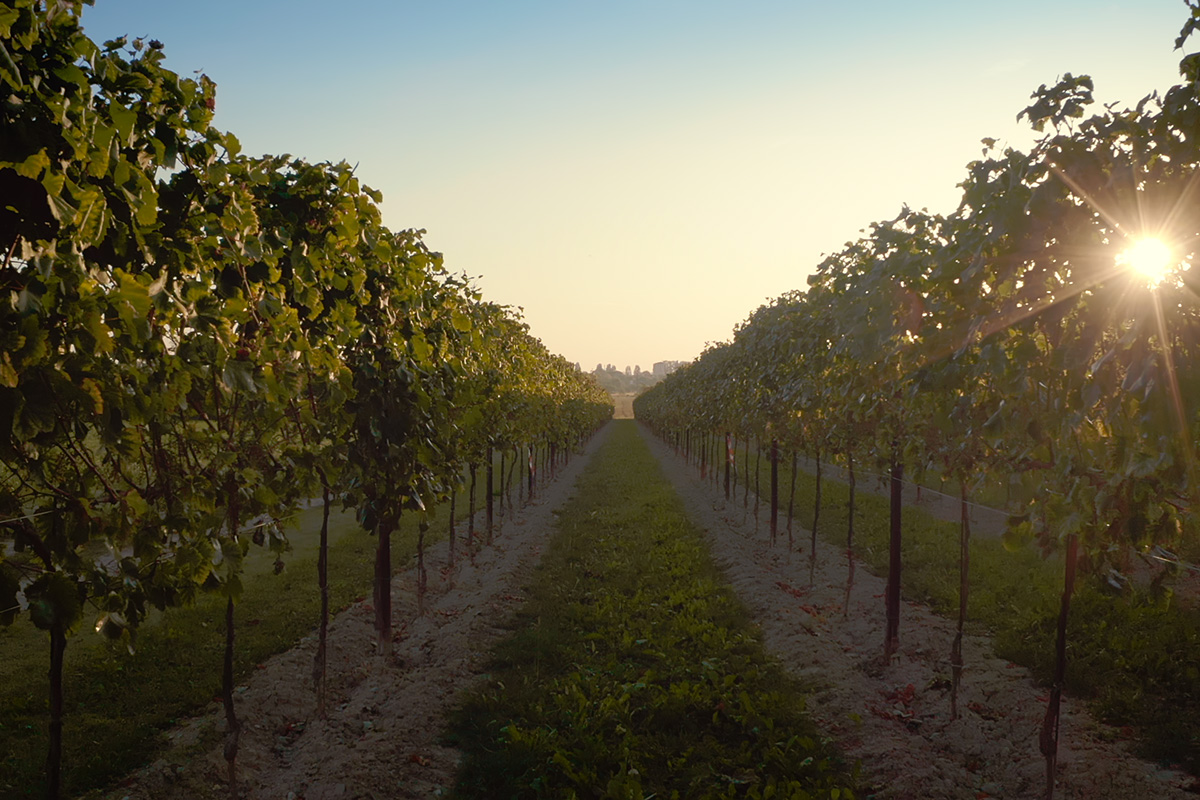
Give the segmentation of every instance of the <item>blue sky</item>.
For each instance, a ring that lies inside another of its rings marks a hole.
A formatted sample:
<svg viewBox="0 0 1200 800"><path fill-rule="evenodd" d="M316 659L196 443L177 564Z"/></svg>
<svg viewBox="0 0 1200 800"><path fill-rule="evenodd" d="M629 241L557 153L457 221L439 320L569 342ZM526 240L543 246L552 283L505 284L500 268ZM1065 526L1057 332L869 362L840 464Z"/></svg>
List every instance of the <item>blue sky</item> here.
<svg viewBox="0 0 1200 800"><path fill-rule="evenodd" d="M424 228L429 246L444 253L448 268L474 276L487 299L522 307L535 336L589 371L599 362L648 367L656 360L694 358L708 342L724 340L761 302L804 284L808 271L873 221L895 216L902 204L949 212L957 202L956 185L986 136L1027 147L1030 134L1014 120L1033 90L1067 72L1092 74L1099 100L1132 103L1179 80L1173 41L1188 12L1181 0L824 2L482 1L381 2L100 0L82 17L86 32L98 41L125 34L163 40L170 68L184 74L202 70L218 83L217 125L238 135L247 153L289 153L315 161L349 161L367 184L384 192L383 216L391 228Z"/></svg>

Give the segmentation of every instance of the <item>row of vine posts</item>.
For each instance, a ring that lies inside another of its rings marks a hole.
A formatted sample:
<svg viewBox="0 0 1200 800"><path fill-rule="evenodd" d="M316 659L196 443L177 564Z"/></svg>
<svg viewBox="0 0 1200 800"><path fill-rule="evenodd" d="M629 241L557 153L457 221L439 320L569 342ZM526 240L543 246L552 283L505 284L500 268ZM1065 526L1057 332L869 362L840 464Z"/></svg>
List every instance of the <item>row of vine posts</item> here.
<svg viewBox="0 0 1200 800"><path fill-rule="evenodd" d="M728 343L716 345L635 401L636 416L673 441L756 442L759 453L806 452L818 465L810 557L815 560L821 460L837 460L848 472L850 487L847 602L852 584L855 467L865 463L888 471L891 501L891 541L886 606L885 660L897 650L900 623L901 487L905 469L932 470L958 486L962 504L959 615L951 654L953 715L962 668L962 632L968 604L968 500L974 487L989 477L1008 481L1009 542L1037 541L1047 553L1061 552L1065 567L1056 634L1056 666L1039 745L1046 761L1045 797L1053 796L1069 610L1080 562L1096 573L1125 569L1129 553L1196 541L1200 523L1190 510L1197 497L1196 436L1200 430L1200 276L1192 266L1200 238L1199 56L1182 59L1182 83L1122 110L1113 106L1089 115L1093 89L1090 77L1066 74L1054 86L1041 86L1021 114L1041 136L1028 154L985 140L982 157L968 165L959 207L947 216L905 209L820 262L804 291L793 291L756 310ZM1173 270L1161 281L1138 272L1131 253L1148 238L1165 244ZM1200 22L1200 4L1187 0L1190 16L1174 45L1179 50Z"/></svg>
<svg viewBox="0 0 1200 800"><path fill-rule="evenodd" d="M510 310L482 300L466 279L449 274L415 229L394 233L381 223L378 193L364 186L347 164L312 164L287 156L246 157L234 135L212 128L216 86L206 77L184 78L164 68L161 42L138 39L93 43L78 24L85 0L4 0L0 8L0 259L5 300L0 310L0 624L25 616L50 637L50 745L46 794L57 798L61 788L64 651L93 609L100 633L129 640L149 611L190 603L203 590L226 597L226 650L222 683L230 786L235 795L239 721L234 704L233 647L243 559L254 543L282 553L288 544L279 522L312 497L325 504L318 569L322 600L315 676L318 709L323 713L328 616L327 525L331 504L340 500L377 539L375 602L379 654L386 655L392 642L390 538L403 514L420 514L454 495L468 474L472 492L481 465L487 473L487 536L492 537L493 452L529 452L529 492L533 491L536 452L552 465L611 415L611 401L595 382L541 344Z"/></svg>

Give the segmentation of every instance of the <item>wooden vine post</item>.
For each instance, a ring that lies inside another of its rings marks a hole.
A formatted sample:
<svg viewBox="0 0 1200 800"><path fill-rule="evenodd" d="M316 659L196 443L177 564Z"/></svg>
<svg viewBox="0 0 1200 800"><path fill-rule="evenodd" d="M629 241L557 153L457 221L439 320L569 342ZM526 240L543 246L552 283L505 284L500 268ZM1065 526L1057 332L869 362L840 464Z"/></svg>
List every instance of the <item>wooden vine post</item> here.
<svg viewBox="0 0 1200 800"><path fill-rule="evenodd" d="M1039 745L1046 762L1045 799L1053 798L1057 764L1060 713L1067 659L1066 652L1067 630L1071 600L1073 595L1078 557L1078 535L1072 531L1067 537L1064 571L1064 580L1056 631L1055 662L1054 674L1050 695L1039 738Z"/></svg>
<svg viewBox="0 0 1200 800"><path fill-rule="evenodd" d="M50 695L49 699L50 711L50 727L49 746L46 765L47 783L47 797L58 798L61 793L61 772L63 752L62 744L64 707L63 698L63 670L67 639L64 627L61 623L57 622L50 627Z"/></svg>
<svg viewBox="0 0 1200 800"><path fill-rule="evenodd" d="M734 447L731 433L725 432L725 443L724 488L724 496L727 503L730 499L731 493L731 475L734 459Z"/></svg>
<svg viewBox="0 0 1200 800"><path fill-rule="evenodd" d="M486 485L486 527L485 531L487 544L492 545L494 536L495 502L494 459L494 449L490 443L487 448Z"/></svg>
<svg viewBox="0 0 1200 800"><path fill-rule="evenodd" d="M236 761L239 748L241 723L237 716L234 701L234 682L233 659L235 643L235 605L233 597L229 596L226 601L225 626L225 642L222 672L222 687L221 694L226 724L223 746L223 755L227 765L227 779L231 798L236 800L238 796Z"/></svg>
<svg viewBox="0 0 1200 800"><path fill-rule="evenodd" d="M843 616L848 615L855 573L855 563L854 544L856 501L856 475L853 449L848 446L846 450L848 481L847 517L847 537L846 552L848 568L846 588L843 605Z"/></svg>
<svg viewBox="0 0 1200 800"><path fill-rule="evenodd" d="M770 520L770 540L772 547L776 544L778 524L778 509L779 503L778 480L778 473L779 451L777 439L772 439L770 455L771 469L771 497Z"/></svg>
<svg viewBox="0 0 1200 800"><path fill-rule="evenodd" d="M328 574L328 528L332 495L326 484L322 494L322 523L320 532L318 562L318 585L320 593L320 604L317 651L314 657L314 686L316 694L316 710L318 718L324 718L326 714L327 656L328 629L330 613L330 604Z"/></svg>
<svg viewBox="0 0 1200 800"><path fill-rule="evenodd" d="M815 450L815 463L816 461L814 500L812 524L810 530L809 579L810 587L815 581L817 534L822 503L822 453L819 447Z"/></svg>
<svg viewBox="0 0 1200 800"><path fill-rule="evenodd" d="M896 653L899 643L899 624L900 620L902 535L903 481L903 465L899 456L899 443L894 441L890 469L889 563L888 575L885 593L886 603L886 624L884 656L885 662L889 662Z"/></svg>
<svg viewBox="0 0 1200 800"><path fill-rule="evenodd" d="M970 516L966 481L961 481L960 486L960 575L959 604L955 636L952 644L951 657L952 676L951 697L951 719L958 719L958 694L964 665L962 648L965 624L967 616L969 592L970 538Z"/></svg>
<svg viewBox="0 0 1200 800"><path fill-rule="evenodd" d="M794 510L798 472L798 453L794 448L791 453L790 465L791 469L790 476L790 486L787 510L787 519L786 524L788 535L788 550L790 554L794 548L793 528Z"/></svg>
<svg viewBox="0 0 1200 800"><path fill-rule="evenodd" d="M380 523L376 531L377 545L376 549L373 588L373 601L375 609L375 628L377 641L376 652L381 657L390 657L392 650L392 602L391 581L392 575L391 534L396 524L386 517Z"/></svg>

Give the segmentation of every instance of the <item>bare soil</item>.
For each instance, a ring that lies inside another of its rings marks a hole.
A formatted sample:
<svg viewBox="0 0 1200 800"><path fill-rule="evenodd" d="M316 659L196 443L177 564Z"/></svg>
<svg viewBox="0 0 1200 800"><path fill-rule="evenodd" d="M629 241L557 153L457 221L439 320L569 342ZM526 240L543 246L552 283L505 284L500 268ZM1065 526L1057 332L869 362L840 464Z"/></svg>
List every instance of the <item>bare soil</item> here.
<svg viewBox="0 0 1200 800"><path fill-rule="evenodd" d="M697 523L707 534L716 558L756 621L769 649L791 670L815 686L809 711L851 759L862 759L863 798L1038 798L1044 771L1036 740L1046 699L1024 670L993 656L986 637L969 637L958 720L950 720L946 683L953 624L912 603L904 606L899 656L889 665L882 664L883 581L859 568L848 608L843 609L847 561L835 548L819 547L815 584L808 584L808 552L787 552L786 537L774 548L738 506L726 507L717 487L701 480L668 447L646 437ZM399 628L391 661L374 656L373 610L363 602L338 615L330 629L329 716L316 719L310 679L314 639L264 663L238 692L238 712L244 722L238 773L242 798L335 798L430 798L445 795L452 785L459 754L438 742L460 692L481 682L488 653L523 600L524 585L554 529L554 510L569 499L575 480L605 436L603 432L524 508L507 521L493 546L480 549L472 565L463 558L455 571L444 570L446 543L430 549L430 589L424 614L417 614L413 572L397 576L393 588ZM1058 798L1190 798L1191 777L1138 760L1119 732L1093 722L1081 702L1068 698L1063 709ZM214 704L207 713L170 732L172 746L150 766L128 777L108 798L227 797L219 705Z"/></svg>
<svg viewBox="0 0 1200 800"><path fill-rule="evenodd" d="M613 419L634 419L633 401L637 394L635 393L618 393L611 395L614 403Z"/></svg>
<svg viewBox="0 0 1200 800"><path fill-rule="evenodd" d="M424 614L418 614L415 569L396 576L393 583L394 655L387 661L375 655L374 611L370 603L357 603L334 618L329 629L327 718L317 718L311 677L316 633L294 649L267 660L237 692L237 712L243 723L238 760L238 781L241 798L324 800L331 798L430 798L444 795L453 784L460 754L438 743L459 693L481 680L489 649L507 632L505 625L524 601L524 586L554 528L554 511L568 499L579 473L606 437L607 427L524 507L505 520L492 545L479 548L472 564L459 547L457 569L447 570L448 544L442 541L428 550L429 579ZM171 748L103 797L148 800L167 797L227 798L229 794L220 734L224 728L221 706L215 702L205 714L170 732Z"/></svg>

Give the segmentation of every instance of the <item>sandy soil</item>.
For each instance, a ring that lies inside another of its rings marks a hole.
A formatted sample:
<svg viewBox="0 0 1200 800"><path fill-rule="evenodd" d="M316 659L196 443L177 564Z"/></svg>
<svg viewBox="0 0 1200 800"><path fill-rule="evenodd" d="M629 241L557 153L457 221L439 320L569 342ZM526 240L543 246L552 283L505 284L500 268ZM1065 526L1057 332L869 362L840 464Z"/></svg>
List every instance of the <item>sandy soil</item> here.
<svg viewBox="0 0 1200 800"><path fill-rule="evenodd" d="M429 587L424 616L417 612L414 570L397 576L394 581L395 654L389 662L374 655L373 607L359 602L336 617L329 630L328 718L316 718L311 679L315 634L290 651L268 660L237 693L237 711L243 723L238 762L239 785L243 798L325 800L329 798L428 798L440 796L453 784L459 753L437 743L459 692L480 680L488 651L506 632L503 626L524 601L524 585L554 527L554 510L564 504L588 459L606 437L606 428L546 486L535 492L534 502L505 520L492 546L480 549L472 565L459 554L459 565L453 574L442 568L447 562L447 543L440 543L428 553ZM151 765L133 775L104 797L137 799L229 797L219 732L224 728L221 707L214 703L206 714L171 732L172 747Z"/></svg>
<svg viewBox="0 0 1200 800"><path fill-rule="evenodd" d="M714 555L760 627L766 644L793 672L819 687L808 708L849 757L863 760L864 796L934 800L957 798L1036 798L1044 788L1044 761L1038 749L1038 735L1047 700L1045 689L1034 684L1026 670L993 656L989 639L973 635L964 642L965 667L959 697L960 719L950 720L949 656L955 625L914 603L903 604L899 654L889 666L882 663L885 581L858 567L848 609L843 609L848 564L843 551L819 543L815 583L809 587L808 533L796 535L806 552L788 555L785 536L772 548L764 521L757 533L752 515L747 519L740 502L726 507L722 489L700 479L669 447L646 437L697 524L707 532ZM1119 731L1093 722L1082 702L1067 698L1063 705L1056 798L1192 798L1190 776L1157 767L1135 757Z"/></svg>
<svg viewBox="0 0 1200 800"><path fill-rule="evenodd" d="M614 403L613 419L634 419L633 405L633 401L637 394L635 393L618 393L611 395Z"/></svg>
<svg viewBox="0 0 1200 800"><path fill-rule="evenodd" d="M771 547L738 506L726 509L717 487L702 481L664 445L648 440L700 526L708 532L714 554L760 626L767 645L786 666L818 687L809 709L849 756L863 761L864 798L1037 798L1044 778L1036 738L1046 698L1024 671L992 656L988 640L973 636L965 646L967 665L960 701L963 717L950 721L947 676L952 624L911 603L903 609L900 656L888 667L880 664L883 636L883 581L859 569L848 613L843 616L846 559L830 547L819 550L816 585L808 587L808 553L788 555L784 546ZM603 432L526 508L506 522L494 546L480 551L474 565L464 562L454 574L432 568L426 614L417 615L412 573L398 576L394 585L397 620L406 620L396 635L396 658L386 662L373 655L372 609L361 603L338 615L330 631L330 711L327 719L315 719L310 680L313 640L266 662L238 692L238 711L245 723L238 771L244 798L429 798L443 795L451 785L459 754L437 743L458 692L478 682L488 649L504 634L504 622L522 602L523 585L553 530L553 511L568 499L578 474L604 438ZM1187 798L1191 778L1138 760L1116 732L1092 722L1081 704L1067 700L1063 722L1059 798ZM174 747L147 768L129 777L109 798L228 797L219 739L221 712L215 703L208 713L171 732ZM433 549L430 564L445 564L444 543Z"/></svg>

